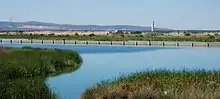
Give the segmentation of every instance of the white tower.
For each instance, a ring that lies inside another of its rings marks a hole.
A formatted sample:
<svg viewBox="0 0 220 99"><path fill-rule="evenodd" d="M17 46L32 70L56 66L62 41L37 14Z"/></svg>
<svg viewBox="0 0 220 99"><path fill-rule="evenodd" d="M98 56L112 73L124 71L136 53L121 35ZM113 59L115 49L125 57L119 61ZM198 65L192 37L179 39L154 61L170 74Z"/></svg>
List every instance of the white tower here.
<svg viewBox="0 0 220 99"><path fill-rule="evenodd" d="M151 32L154 32L155 30L155 24L153 20L151 28Z"/></svg>
<svg viewBox="0 0 220 99"><path fill-rule="evenodd" d="M9 27L12 28L13 28L12 17L10 17L9 22L10 20L10 24Z"/></svg>

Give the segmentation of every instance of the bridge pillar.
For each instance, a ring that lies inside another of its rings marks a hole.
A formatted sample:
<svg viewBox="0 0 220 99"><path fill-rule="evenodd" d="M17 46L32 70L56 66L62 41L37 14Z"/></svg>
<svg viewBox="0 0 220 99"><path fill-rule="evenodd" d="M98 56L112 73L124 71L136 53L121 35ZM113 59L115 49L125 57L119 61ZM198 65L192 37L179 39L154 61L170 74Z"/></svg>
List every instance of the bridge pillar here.
<svg viewBox="0 0 220 99"><path fill-rule="evenodd" d="M136 47L138 44L137 40L135 43Z"/></svg>
<svg viewBox="0 0 220 99"><path fill-rule="evenodd" d="M178 41L176 46L180 46L179 45Z"/></svg>
<svg viewBox="0 0 220 99"><path fill-rule="evenodd" d="M122 44L125 45L125 41L123 41Z"/></svg>
<svg viewBox="0 0 220 99"><path fill-rule="evenodd" d="M63 40L63 44L66 44L66 42L64 38Z"/></svg>
<svg viewBox="0 0 220 99"><path fill-rule="evenodd" d="M151 41L149 41L149 46L151 46Z"/></svg>

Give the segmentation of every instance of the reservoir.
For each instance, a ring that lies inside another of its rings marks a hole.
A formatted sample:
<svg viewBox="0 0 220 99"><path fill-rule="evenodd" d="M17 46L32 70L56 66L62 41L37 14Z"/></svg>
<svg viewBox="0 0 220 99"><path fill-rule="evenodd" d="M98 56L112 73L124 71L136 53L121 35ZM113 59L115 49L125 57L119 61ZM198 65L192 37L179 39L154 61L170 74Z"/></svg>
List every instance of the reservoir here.
<svg viewBox="0 0 220 99"><path fill-rule="evenodd" d="M124 46L102 45L77 45L65 44L67 45L61 44L1 44L1 46L5 46L18 47L28 46L46 48L56 48L73 50L79 52L83 59L83 63L78 70L71 73L65 74L50 78L48 78L47 83L49 87L63 99L78 99L81 93L85 91L85 89L103 80L107 80L115 78L121 76L119 75L124 75L129 74L133 72L146 70L149 69L215 69L215 70L220 68L220 48L215 48L195 47L197 48L189 47L157 47L135 46Z"/></svg>

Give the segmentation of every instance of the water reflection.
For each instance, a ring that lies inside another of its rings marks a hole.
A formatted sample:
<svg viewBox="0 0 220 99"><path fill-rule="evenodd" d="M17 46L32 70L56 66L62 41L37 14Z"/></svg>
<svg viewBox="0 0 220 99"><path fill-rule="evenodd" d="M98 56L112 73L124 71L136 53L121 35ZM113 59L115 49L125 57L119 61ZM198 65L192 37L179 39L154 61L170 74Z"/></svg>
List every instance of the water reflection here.
<svg viewBox="0 0 220 99"><path fill-rule="evenodd" d="M62 44L2 44L2 46L19 47L28 46L40 48L55 48L64 49L73 50L83 54L84 53L88 54L89 53L93 53L91 54L97 53L95 54L102 53L121 53L134 52L138 52L153 51L167 49L180 49L177 47L155 47L157 46L153 47L140 46L134 47L136 46L125 46L109 45L78 45L64 44L66 45Z"/></svg>

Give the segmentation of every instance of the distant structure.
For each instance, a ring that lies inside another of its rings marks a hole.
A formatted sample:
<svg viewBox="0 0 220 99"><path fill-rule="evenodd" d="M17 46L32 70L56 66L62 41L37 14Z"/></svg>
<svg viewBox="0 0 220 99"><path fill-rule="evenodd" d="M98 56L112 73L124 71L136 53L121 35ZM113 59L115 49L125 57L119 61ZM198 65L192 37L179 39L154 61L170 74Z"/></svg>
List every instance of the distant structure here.
<svg viewBox="0 0 220 99"><path fill-rule="evenodd" d="M155 30L155 22L153 20L151 28L151 32L154 32Z"/></svg>
<svg viewBox="0 0 220 99"><path fill-rule="evenodd" d="M10 17L9 21L10 19L10 26L9 26L12 30L13 28L12 17Z"/></svg>

